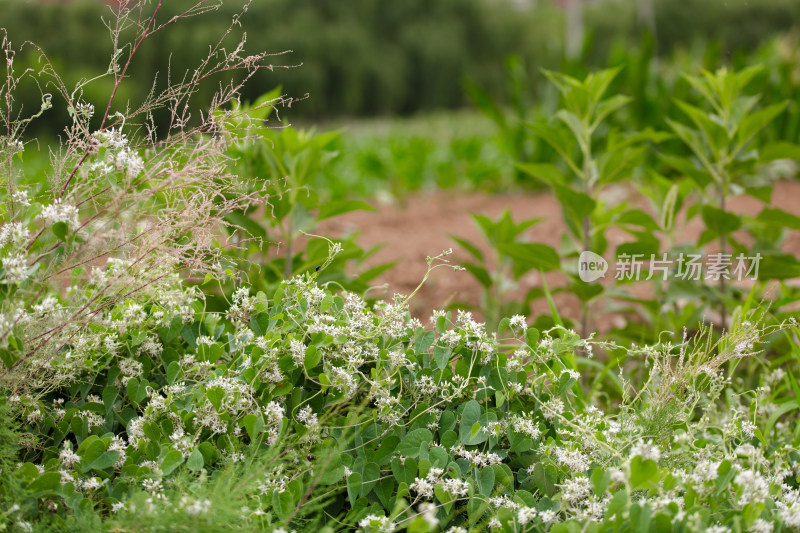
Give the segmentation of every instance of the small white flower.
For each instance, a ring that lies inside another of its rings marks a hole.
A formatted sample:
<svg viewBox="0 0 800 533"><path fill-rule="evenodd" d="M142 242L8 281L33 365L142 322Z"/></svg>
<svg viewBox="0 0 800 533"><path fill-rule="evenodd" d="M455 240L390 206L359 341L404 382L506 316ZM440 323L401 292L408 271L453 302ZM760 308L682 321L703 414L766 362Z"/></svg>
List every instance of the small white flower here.
<svg viewBox="0 0 800 533"><path fill-rule="evenodd" d="M523 315L514 315L510 320L510 326L515 329L525 332L527 328L527 324L526 319Z"/></svg>
<svg viewBox="0 0 800 533"><path fill-rule="evenodd" d="M42 211L40 216L46 223L53 224L60 222L64 222L73 227L78 226L78 209L73 205L61 202L61 199L55 199L51 205L45 207Z"/></svg>
<svg viewBox="0 0 800 533"><path fill-rule="evenodd" d="M525 525L531 522L535 519L538 514L536 509L531 507L524 507L520 508L517 514L517 520L520 525Z"/></svg>
<svg viewBox="0 0 800 533"><path fill-rule="evenodd" d="M632 458L640 455L644 460L651 459L656 462L660 461L661 455L660 449L650 441L645 442L639 439L638 443L631 447L630 452L630 457Z"/></svg>
<svg viewBox="0 0 800 533"><path fill-rule="evenodd" d="M80 462L81 458L80 456L73 452L71 448L68 448L65 444L65 446L59 454L60 461L65 467L69 468Z"/></svg>

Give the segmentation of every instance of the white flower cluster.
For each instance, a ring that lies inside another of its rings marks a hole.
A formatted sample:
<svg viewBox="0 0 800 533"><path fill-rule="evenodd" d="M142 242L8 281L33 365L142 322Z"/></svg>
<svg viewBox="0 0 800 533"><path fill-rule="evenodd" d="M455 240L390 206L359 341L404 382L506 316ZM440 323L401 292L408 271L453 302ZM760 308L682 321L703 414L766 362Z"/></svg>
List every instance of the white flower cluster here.
<svg viewBox="0 0 800 533"><path fill-rule="evenodd" d="M424 479L416 477L414 482L410 486L409 488L423 498L432 498L434 494L434 488L440 481L441 476L444 472L444 470L437 468L431 468L428 472L427 476Z"/></svg>
<svg viewBox="0 0 800 533"><path fill-rule="evenodd" d="M559 463L564 465L574 472L579 473L585 472L589 467L591 463L590 457L578 450L571 450L560 447L555 447L554 452L556 459Z"/></svg>
<svg viewBox="0 0 800 533"><path fill-rule="evenodd" d="M457 479L447 479L441 481L443 490L450 495L458 497L467 495L470 487L469 483L463 480Z"/></svg>
<svg viewBox="0 0 800 533"><path fill-rule="evenodd" d="M40 215L43 220L47 223L52 224L63 222L74 228L78 226L79 222L78 219L79 211L74 205L63 202L61 199L55 199L51 205L44 207Z"/></svg>
<svg viewBox="0 0 800 533"><path fill-rule="evenodd" d="M0 226L0 248L10 244L15 248L24 248L30 236L30 232L28 228L19 222L12 222L10 223L6 223Z"/></svg>
<svg viewBox="0 0 800 533"><path fill-rule="evenodd" d="M4 271L3 283L6 284L17 285L28 279L30 273L27 263L26 257L21 254L16 255L10 255L2 258L2 264Z"/></svg>
<svg viewBox="0 0 800 533"><path fill-rule="evenodd" d="M502 463L502 459L498 454L491 452L481 452L477 450L467 450L462 446L458 445L453 451L455 457L463 458L467 460L472 464L480 468Z"/></svg>
<svg viewBox="0 0 800 533"><path fill-rule="evenodd" d="M128 176L136 177L144 170L144 163L142 158L131 149L126 135L119 129L112 128L107 130L98 131L93 134L93 137L97 143L98 147L104 147L109 149L109 152L103 160L97 161L90 166L90 170L100 175L106 174L115 170L120 171L125 171Z"/></svg>
<svg viewBox="0 0 800 533"><path fill-rule="evenodd" d="M390 533L396 530L397 524L391 521L388 517L371 514L368 515L357 524L364 530L364 532L385 533Z"/></svg>
<svg viewBox="0 0 800 533"><path fill-rule="evenodd" d="M659 448L650 441L640 440L630 448L630 457L632 458L638 456L645 460L650 459L657 462L661 459L661 452Z"/></svg>
<svg viewBox="0 0 800 533"><path fill-rule="evenodd" d="M267 430L267 441L268 445L274 444L278 439L282 421L285 415L285 408L281 405L274 401L270 401L264 409L264 415L266 420Z"/></svg>
<svg viewBox="0 0 800 533"><path fill-rule="evenodd" d="M527 323L526 318L522 315L514 315L510 320L509 324L514 330L522 332L524 334L527 329Z"/></svg>
<svg viewBox="0 0 800 533"><path fill-rule="evenodd" d="M59 459L62 465L66 467L66 468L70 468L81 461L81 457L74 452L71 447L69 441L65 441L64 446L59 455Z"/></svg>

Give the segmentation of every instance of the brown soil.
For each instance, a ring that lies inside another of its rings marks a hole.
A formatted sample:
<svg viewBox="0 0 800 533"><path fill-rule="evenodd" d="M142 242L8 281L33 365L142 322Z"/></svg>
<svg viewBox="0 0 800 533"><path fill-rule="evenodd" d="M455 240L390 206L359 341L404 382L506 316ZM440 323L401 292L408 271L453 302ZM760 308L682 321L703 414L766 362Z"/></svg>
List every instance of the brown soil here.
<svg viewBox="0 0 800 533"><path fill-rule="evenodd" d="M384 248L371 258L370 264L397 260L396 266L376 280L376 284L386 284L386 298L395 293L408 294L414 290L423 278L427 268L426 259L450 248L454 248L453 263L467 256L449 236L453 235L469 240L487 253L488 247L470 214L479 213L494 219L508 208L515 222L535 217L544 219L525 233L524 240L548 244L558 250L561 239L567 234L558 201L550 193L502 195L440 191L410 196L403 206L394 205L378 206L378 212L353 212L325 222L320 232L334 236L360 231L357 241L364 248L384 243ZM411 313L425 322L433 309L442 308L452 302L465 302L477 306L480 302L481 287L470 274L441 267L434 272L412 301ZM800 181L777 182L772 198L772 206L800 215ZM553 295L559 313L573 319L580 318L580 304L575 296L564 292ZM739 214L756 215L765 205L750 196L732 198L728 209ZM595 308L593 315L601 317L592 326L601 330L624 326L626 317L603 312ZM702 221L697 218L677 232L683 242L696 241L702 230ZM519 294L525 294L530 288L541 286L540 273L532 271L519 280ZM800 232L792 231L783 247L784 251L800 257ZM647 203L630 190L610 189L609 194L629 197L632 202L647 210ZM631 237L621 230L607 233L610 250ZM546 274L546 281L551 289L565 285L566 277L558 272ZM531 316L549 312L546 300L540 299L532 303ZM645 295L650 285L641 284L633 291ZM613 282L613 275L606 274L606 281Z"/></svg>

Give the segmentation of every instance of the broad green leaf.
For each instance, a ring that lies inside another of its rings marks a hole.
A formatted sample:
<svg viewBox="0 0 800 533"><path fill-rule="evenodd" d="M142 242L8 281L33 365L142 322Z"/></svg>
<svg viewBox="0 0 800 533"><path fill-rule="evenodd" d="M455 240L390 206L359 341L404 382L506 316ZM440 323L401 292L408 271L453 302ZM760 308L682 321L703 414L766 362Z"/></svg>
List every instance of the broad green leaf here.
<svg viewBox="0 0 800 533"><path fill-rule="evenodd" d="M183 463L183 456L178 450L171 449L165 456L161 463L161 469L164 475L168 475Z"/></svg>
<svg viewBox="0 0 800 533"><path fill-rule="evenodd" d="M551 186L556 185L564 185L565 181L564 177L560 169L553 164L539 163L517 163L515 166L527 174Z"/></svg>
<svg viewBox="0 0 800 533"><path fill-rule="evenodd" d="M433 356L436 367L441 370L447 367L447 365L450 359L451 351L451 347L434 346L434 354Z"/></svg>
<svg viewBox="0 0 800 533"><path fill-rule="evenodd" d="M186 463L188 468L191 470L197 471L202 469L204 465L204 460L203 455L199 449L200 448L195 448L188 458Z"/></svg>
<svg viewBox="0 0 800 533"><path fill-rule="evenodd" d="M594 120L591 126L593 132L601 122L610 114L631 102L633 98L623 95L615 95L600 102L596 107Z"/></svg>
<svg viewBox="0 0 800 533"><path fill-rule="evenodd" d="M67 237L68 232L68 228L67 223L63 222L64 221L59 221L54 223L51 227L53 234L60 240L65 241Z"/></svg>
<svg viewBox="0 0 800 533"><path fill-rule="evenodd" d="M749 187L745 189L745 193L761 201L766 204L771 203L771 198L774 187L771 185L763 185L765 186Z"/></svg>
<svg viewBox="0 0 800 533"><path fill-rule="evenodd" d="M466 403L462 411L461 420L459 428L460 438L460 442L465 445L472 445L479 444L487 440L487 436L485 432L481 431L473 432L476 424L480 430L481 406L477 401L472 400Z"/></svg>
<svg viewBox="0 0 800 533"><path fill-rule="evenodd" d="M462 262L461 266L474 276L475 278L484 288L488 289L492 287L494 283L494 281L487 269L481 266L466 262Z"/></svg>
<svg viewBox="0 0 800 533"><path fill-rule="evenodd" d="M732 463L726 459L721 462L717 469L717 477L715 481L716 487L715 495L719 495L726 491L729 487L731 482L739 469L733 468Z"/></svg>
<svg viewBox="0 0 800 533"><path fill-rule="evenodd" d="M741 151L744 147L756 134L785 110L787 106L787 102L780 103L771 105L765 108L750 114L742 118L738 125L737 144L737 151Z"/></svg>
<svg viewBox="0 0 800 533"><path fill-rule="evenodd" d="M489 467L485 467L480 470L478 477L478 487L480 494L487 496L491 496L494 487L495 475L493 468Z"/></svg>
<svg viewBox="0 0 800 533"><path fill-rule="evenodd" d="M701 138L697 131L687 127L680 123L667 119L667 122L677 135L695 154L701 162L703 167L707 172L709 177L718 183L722 180L717 173L711 171L712 166L708 159L709 155L708 151L710 148Z"/></svg>
<svg viewBox="0 0 800 533"><path fill-rule="evenodd" d="M78 449L77 454L81 456L81 465L85 472L91 469L90 464L102 456L107 451L108 443L94 436L87 437Z"/></svg>
<svg viewBox="0 0 800 533"><path fill-rule="evenodd" d="M431 431L425 428L419 428L408 433L400 442L395 450L397 454L407 457L419 457L420 444L430 444L433 439Z"/></svg>
<svg viewBox="0 0 800 533"><path fill-rule="evenodd" d="M116 387L108 386L103 389L102 396L103 403L105 408L107 412L111 411L118 396L118 390Z"/></svg>
<svg viewBox="0 0 800 533"><path fill-rule="evenodd" d="M622 69L621 67L613 67L610 68L591 73L585 79L584 84L592 101L599 102L608 89L611 83L616 77Z"/></svg>
<svg viewBox="0 0 800 533"><path fill-rule="evenodd" d="M57 490L61 485L61 474L57 472L48 472L39 476L35 479L26 487L29 492L48 492Z"/></svg>
<svg viewBox="0 0 800 533"><path fill-rule="evenodd" d="M341 460L336 454L326 466L326 470L319 478L319 483L322 485L331 485L340 481L344 475L345 471L345 466L341 464ZM328 460L327 458L323 458L319 464L324 465Z"/></svg>
<svg viewBox="0 0 800 533"><path fill-rule="evenodd" d="M632 209L623 213L616 221L620 224L625 224L636 225L648 230L655 231L659 229L659 225L654 221L652 217L641 209Z"/></svg>
<svg viewBox="0 0 800 533"><path fill-rule="evenodd" d="M367 211L376 211L376 209L364 201L352 200L350 201L325 202L320 208L317 216L317 220L322 220L340 215L349 212L358 210Z"/></svg>
<svg viewBox="0 0 800 533"><path fill-rule="evenodd" d="M588 127L584 125L576 114L565 109L561 109L556 112L555 117L562 121L570 130L573 135L580 144L583 143L583 140L586 134L584 130Z"/></svg>
<svg viewBox="0 0 800 533"><path fill-rule="evenodd" d="M644 459L640 456L636 456L631 461L631 488L634 490L646 489L656 487L660 476L659 475L658 465L651 459Z"/></svg>
<svg viewBox="0 0 800 533"><path fill-rule="evenodd" d="M602 497L610 483L611 473L598 466L592 472L590 478L592 482L594 492L597 497Z"/></svg>
<svg viewBox="0 0 800 533"><path fill-rule="evenodd" d="M380 477L380 468L378 464L370 462L364 468L362 479L362 484L360 494L362 496L367 496L376 485Z"/></svg>
<svg viewBox="0 0 800 533"><path fill-rule="evenodd" d="M450 459L447 451L441 446L436 446L430 449L430 460L433 467L444 469L447 465Z"/></svg>
<svg viewBox="0 0 800 533"><path fill-rule="evenodd" d="M105 451L104 453L89 463L85 464L84 469L87 470L104 470L112 466L116 462L119 457L119 451Z"/></svg>
<svg viewBox="0 0 800 533"><path fill-rule="evenodd" d="M358 498L362 485L362 478L361 474L357 472L352 472L348 477L346 482L348 498L351 505L354 505L357 498Z"/></svg>
<svg viewBox="0 0 800 533"><path fill-rule="evenodd" d="M442 505L446 513L450 513L454 505L455 497L449 494L444 490L444 486L441 484L437 484L434 488L434 494L436 498Z"/></svg>
<svg viewBox="0 0 800 533"><path fill-rule="evenodd" d="M763 255L758 263L758 279L774 279L779 280L800 277L800 262L793 254L772 254L768 255ZM755 275L754 269L747 277Z"/></svg>
<svg viewBox="0 0 800 533"><path fill-rule="evenodd" d="M728 133L723 127L712 120L706 112L692 105L682 101L677 101L678 106L691 120L703 135L707 146L712 149L714 154L718 154L729 142Z"/></svg>
<svg viewBox="0 0 800 533"><path fill-rule="evenodd" d="M518 278L530 270L534 269L544 272L556 270L560 268L560 259L558 253L551 247L543 244L535 243L509 243L498 246L498 251L502 254L512 259L514 265L515 277Z"/></svg>
<svg viewBox="0 0 800 533"><path fill-rule="evenodd" d="M306 348L305 352L304 361L304 365L307 372L309 372L318 366L322 358L322 351L321 353L313 343Z"/></svg>
<svg viewBox="0 0 800 533"><path fill-rule="evenodd" d="M391 435L381 440L380 445L373 455L373 460L380 465L387 463L389 459L394 453L401 439L394 435Z"/></svg>
<svg viewBox="0 0 800 533"><path fill-rule="evenodd" d="M699 169L689 158L673 156L663 154L658 155L662 161L691 179L701 187L705 187L713 181L707 171Z"/></svg>
<svg viewBox="0 0 800 533"><path fill-rule="evenodd" d="M757 220L764 223L793 229L800 230L800 217L777 208L766 208L757 216Z"/></svg>
<svg viewBox="0 0 800 533"><path fill-rule="evenodd" d="M533 476L534 482L543 493L549 496L553 496L556 491L556 484L558 480L558 473L555 467L551 464L545 465L541 463L537 463L534 467L533 472Z"/></svg>
<svg viewBox="0 0 800 533"><path fill-rule="evenodd" d="M572 160L572 150L576 143L574 139L569 136L565 130L552 126L545 121L539 121L525 125L539 138L540 138L561 155L570 167L577 175L580 171L578 167Z"/></svg>
<svg viewBox="0 0 800 533"><path fill-rule="evenodd" d="M426 331L416 339L414 347L415 353L423 353L432 345L435 338L435 331Z"/></svg>
<svg viewBox="0 0 800 533"><path fill-rule="evenodd" d="M285 490L282 492L273 491L272 500L272 507L280 520L286 520L292 513L295 507L294 499L292 494L289 490Z"/></svg>
<svg viewBox="0 0 800 533"><path fill-rule="evenodd" d="M376 486L374 490L384 508L391 513L390 502L391 498L394 493L396 486L391 478L383 478Z"/></svg>
<svg viewBox="0 0 800 533"><path fill-rule="evenodd" d="M759 152L759 158L760 162L765 162L783 159L789 159L800 160L800 144L785 142L776 142L763 147Z"/></svg>
<svg viewBox="0 0 800 533"><path fill-rule="evenodd" d="M250 413L243 417L241 425L245 428L251 441L254 441L258 435L264 431L264 424L263 419L260 413L258 415Z"/></svg>
<svg viewBox="0 0 800 533"><path fill-rule="evenodd" d="M450 235L451 238L466 250L477 260L481 262L485 259L480 249L469 241L465 239Z"/></svg>
<svg viewBox="0 0 800 533"><path fill-rule="evenodd" d="M394 476L398 483L405 483L409 485L413 483L418 473L417 466L418 468L417 462L412 458L407 457L402 464L399 458L392 459L391 464L391 469Z"/></svg>
<svg viewBox="0 0 800 533"><path fill-rule="evenodd" d="M217 411L219 411L221 406L222 399L224 398L225 394L224 390L220 387L215 386L210 388L206 390L206 396L211 404L212 404Z"/></svg>
<svg viewBox="0 0 800 533"><path fill-rule="evenodd" d="M583 217L590 216L593 212L596 206L596 202L591 197L586 194L564 186L555 186L553 190L561 203L566 215L567 213L578 222L582 221Z"/></svg>
<svg viewBox="0 0 800 533"><path fill-rule="evenodd" d="M708 231L714 236L726 235L738 229L741 225L741 219L736 215L713 206L705 204L702 208L701 215Z"/></svg>
<svg viewBox="0 0 800 533"><path fill-rule="evenodd" d="M166 373L167 380L170 385L174 384L175 382L182 373L182 369L180 365L177 361L172 361L167 368Z"/></svg>

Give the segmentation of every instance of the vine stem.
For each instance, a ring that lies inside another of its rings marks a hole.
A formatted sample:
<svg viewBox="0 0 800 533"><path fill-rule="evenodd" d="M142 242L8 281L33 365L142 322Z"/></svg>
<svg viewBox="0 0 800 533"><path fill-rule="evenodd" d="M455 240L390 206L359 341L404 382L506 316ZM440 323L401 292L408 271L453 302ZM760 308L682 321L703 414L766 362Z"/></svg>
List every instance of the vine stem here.
<svg viewBox="0 0 800 533"><path fill-rule="evenodd" d="M726 289L725 276L721 274L719 278L720 300L720 313L721 327L724 331L725 327L726 329L727 319L726 307L724 299ZM723 185L721 189L720 200L720 210L724 213L726 209L726 187ZM726 235L723 233L720 237L720 260L726 252Z"/></svg>

